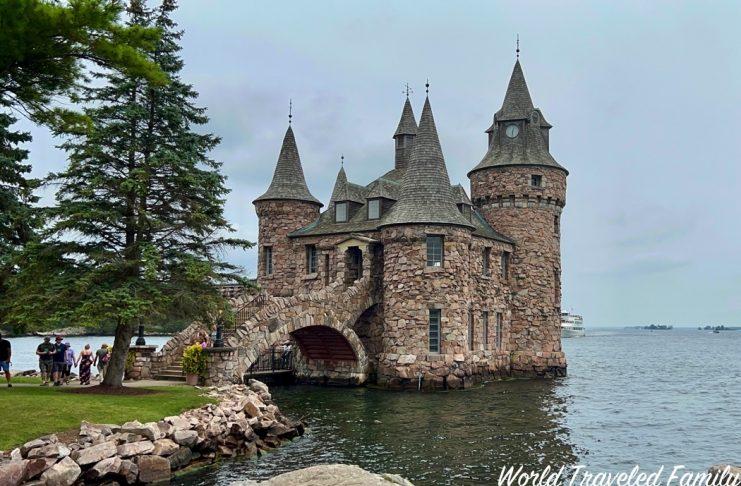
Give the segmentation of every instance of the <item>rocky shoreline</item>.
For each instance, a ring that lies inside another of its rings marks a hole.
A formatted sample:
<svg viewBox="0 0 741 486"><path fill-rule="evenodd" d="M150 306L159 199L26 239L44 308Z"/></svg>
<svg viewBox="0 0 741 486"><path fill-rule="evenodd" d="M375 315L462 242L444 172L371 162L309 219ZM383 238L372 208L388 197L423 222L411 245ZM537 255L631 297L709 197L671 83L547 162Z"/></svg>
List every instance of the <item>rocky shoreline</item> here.
<svg viewBox="0 0 741 486"><path fill-rule="evenodd" d="M190 466L213 462L217 457L252 456L278 447L281 443L304 434L304 424L286 418L273 402L267 386L256 380L250 380L249 385L233 385L206 389L206 395L218 399L218 403L211 404L154 422L144 423L133 421L122 425L82 423L77 441L69 443L61 443L56 435L45 436L28 442L22 446L0 456L0 486L16 486L21 485L70 486L74 484L94 484L113 481L122 484L143 484L170 481L173 472Z"/></svg>

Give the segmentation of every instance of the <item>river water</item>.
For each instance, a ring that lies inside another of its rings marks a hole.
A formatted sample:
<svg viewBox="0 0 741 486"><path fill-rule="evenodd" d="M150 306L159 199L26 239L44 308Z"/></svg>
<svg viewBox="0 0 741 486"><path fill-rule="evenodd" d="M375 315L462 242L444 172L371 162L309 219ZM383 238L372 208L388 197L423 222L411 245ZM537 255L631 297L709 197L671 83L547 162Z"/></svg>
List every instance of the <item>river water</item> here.
<svg viewBox="0 0 741 486"><path fill-rule="evenodd" d="M298 386L272 389L273 397L284 413L295 418L304 417L308 427L306 435L258 459L233 459L182 477L177 485L222 485L238 479L264 479L280 473L322 463L353 463L371 471L397 473L420 485L495 484L503 466L522 465L532 468L584 465L588 470L611 472L629 471L635 464L648 471L681 464L693 471L705 471L712 463L741 463L741 330L715 334L696 330L650 331L616 329L593 331L585 338L566 339L563 343L569 362L569 375L553 381L524 380L499 382L464 391L424 393L396 392L367 388L347 389Z"/></svg>
<svg viewBox="0 0 741 486"><path fill-rule="evenodd" d="M39 337L22 337L18 338L7 338L11 342L12 352L12 371L39 370L38 362L38 358L35 353L37 346L43 342L43 338ZM114 336L81 336L79 337L66 337L64 341L69 341L72 348L77 355L83 348L85 344L90 344L93 351L97 350L104 343L113 346ZM171 336L146 336L145 338L147 345L155 345L159 348L169 340ZM136 338L132 338L132 344L134 344ZM73 372L78 372L74 368Z"/></svg>

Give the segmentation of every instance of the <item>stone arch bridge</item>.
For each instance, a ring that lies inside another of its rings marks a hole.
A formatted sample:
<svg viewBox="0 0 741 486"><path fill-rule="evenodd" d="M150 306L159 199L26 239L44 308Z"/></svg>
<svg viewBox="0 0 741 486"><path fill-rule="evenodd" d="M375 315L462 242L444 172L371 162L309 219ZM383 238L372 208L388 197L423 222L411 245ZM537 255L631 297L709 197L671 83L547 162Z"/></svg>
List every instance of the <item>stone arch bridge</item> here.
<svg viewBox="0 0 741 486"><path fill-rule="evenodd" d="M228 359L237 360L231 370L232 377L223 376L224 381L243 377L260 356L274 346L280 344L288 334L298 345L302 358L314 366L309 370L302 370L313 375L306 378L317 378L329 374L346 382L359 384L366 381L369 367L369 359L364 346L354 329L355 324L361 315L379 302L379 292L367 274L349 285L338 280L319 290L288 297L267 297L248 319L238 325L234 333L225 339L225 345L238 351Z"/></svg>

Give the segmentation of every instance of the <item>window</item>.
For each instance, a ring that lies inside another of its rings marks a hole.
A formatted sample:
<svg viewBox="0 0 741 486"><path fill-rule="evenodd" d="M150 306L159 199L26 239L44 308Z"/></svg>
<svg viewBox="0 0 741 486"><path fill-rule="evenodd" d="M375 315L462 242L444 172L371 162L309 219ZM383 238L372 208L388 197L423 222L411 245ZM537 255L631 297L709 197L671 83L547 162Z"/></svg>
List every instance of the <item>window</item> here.
<svg viewBox="0 0 741 486"><path fill-rule="evenodd" d="M473 310L469 308L468 315L468 340L469 350L472 351L474 350L474 321Z"/></svg>
<svg viewBox="0 0 741 486"><path fill-rule="evenodd" d="M427 267L442 267L443 257L443 236L427 236L426 240L427 246Z"/></svg>
<svg viewBox="0 0 741 486"><path fill-rule="evenodd" d="M554 231L556 235L559 235L560 233L560 220L558 215L555 215L554 218Z"/></svg>
<svg viewBox="0 0 741 486"><path fill-rule="evenodd" d="M542 187L542 175L531 175L531 185L534 187Z"/></svg>
<svg viewBox="0 0 741 486"><path fill-rule="evenodd" d="M335 216L336 222L346 222L348 219L348 207L347 209L348 203L346 202L336 202L335 205Z"/></svg>
<svg viewBox="0 0 741 486"><path fill-rule="evenodd" d="M379 219L381 215L381 203L380 199L372 199L368 201L368 219Z"/></svg>
<svg viewBox="0 0 741 486"><path fill-rule="evenodd" d="M502 349L502 329L503 325L502 320L502 314L497 312L496 317L496 345L497 349Z"/></svg>
<svg viewBox="0 0 741 486"><path fill-rule="evenodd" d="M483 265L482 272L484 276L489 276L490 274L490 264L491 248L487 247L483 249Z"/></svg>
<svg viewBox="0 0 741 486"><path fill-rule="evenodd" d="M272 275L273 271L273 249L269 246L264 246L263 249L264 271L265 275Z"/></svg>
<svg viewBox="0 0 741 486"><path fill-rule="evenodd" d="M429 314L429 352L434 353L440 353L440 337L441 315L441 310L437 309L430 309Z"/></svg>
<svg viewBox="0 0 741 486"><path fill-rule="evenodd" d="M482 318L483 333L482 334L483 339L482 340L485 351L489 346L489 341L488 337L489 313L488 311L483 311Z"/></svg>
<svg viewBox="0 0 741 486"><path fill-rule="evenodd" d="M502 252L501 259L501 275L504 279L508 279L509 277L509 267L510 253L505 251L506 252Z"/></svg>
<svg viewBox="0 0 741 486"><path fill-rule="evenodd" d="M315 245L306 245L306 268L307 274L312 274L317 272L317 251Z"/></svg>

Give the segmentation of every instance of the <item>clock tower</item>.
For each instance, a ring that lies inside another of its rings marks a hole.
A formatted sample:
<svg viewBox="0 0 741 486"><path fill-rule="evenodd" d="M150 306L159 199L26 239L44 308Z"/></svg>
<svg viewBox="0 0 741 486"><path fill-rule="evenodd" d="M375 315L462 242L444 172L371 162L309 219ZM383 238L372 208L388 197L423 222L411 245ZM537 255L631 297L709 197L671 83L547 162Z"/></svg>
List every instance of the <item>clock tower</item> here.
<svg viewBox="0 0 741 486"><path fill-rule="evenodd" d="M493 228L515 239L516 245L512 255L502 255L502 267L508 262L510 269L505 276L509 281L512 297L512 315L510 341L512 373L524 375L565 375L566 363L561 347L560 321L561 307L560 219L565 202L567 170L554 159L549 150L549 134L551 127L540 110L534 107L519 60L515 64L501 108L495 113L492 124L486 131L488 138L488 149L482 160L469 174L473 203Z"/></svg>

